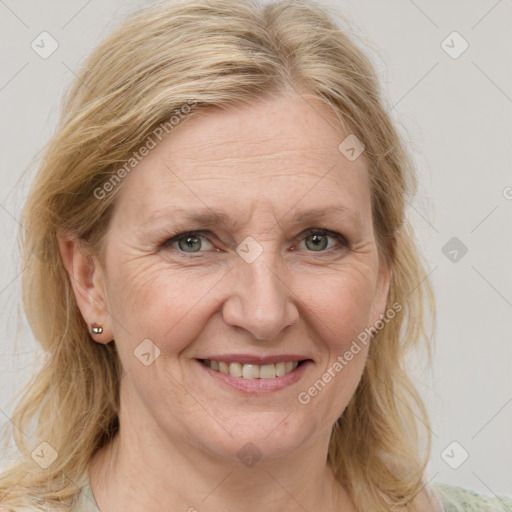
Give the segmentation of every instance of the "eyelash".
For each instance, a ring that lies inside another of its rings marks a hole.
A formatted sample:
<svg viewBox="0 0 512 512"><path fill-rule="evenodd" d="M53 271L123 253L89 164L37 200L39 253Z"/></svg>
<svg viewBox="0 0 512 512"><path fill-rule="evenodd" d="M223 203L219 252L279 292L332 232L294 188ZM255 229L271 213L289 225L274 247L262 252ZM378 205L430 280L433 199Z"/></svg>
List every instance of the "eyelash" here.
<svg viewBox="0 0 512 512"><path fill-rule="evenodd" d="M350 243L344 235L330 230L315 228L311 228L302 233L295 238L295 241L300 241L311 235L317 235L328 236L336 240L341 244L337 247L333 247L320 251L307 251L312 253L316 252L321 253L328 253L332 251L339 251L346 248L350 249ZM160 244L159 248L163 250L172 249L179 253L193 255L192 257L195 257L205 251L192 252L188 253L184 251L170 247L174 242L178 242L180 239L188 237L200 237L207 238L205 235L211 232L210 231L204 230L198 230L194 231L188 231L177 234L167 239L162 243Z"/></svg>

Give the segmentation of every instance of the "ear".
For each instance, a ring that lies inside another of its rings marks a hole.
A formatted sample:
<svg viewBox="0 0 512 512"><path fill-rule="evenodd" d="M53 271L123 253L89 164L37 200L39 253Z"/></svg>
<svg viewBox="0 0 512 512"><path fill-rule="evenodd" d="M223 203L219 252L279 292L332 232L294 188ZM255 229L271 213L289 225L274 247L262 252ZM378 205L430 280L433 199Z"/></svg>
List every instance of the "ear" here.
<svg viewBox="0 0 512 512"><path fill-rule="evenodd" d="M113 334L110 315L107 308L108 304L103 270L97 257L88 250L85 242L77 237L75 233L65 230L60 230L57 234L59 248L65 269L68 273L77 304L87 325L90 336L98 343L106 344L113 339ZM92 324L97 324L102 327L103 331L97 335L92 332Z"/></svg>

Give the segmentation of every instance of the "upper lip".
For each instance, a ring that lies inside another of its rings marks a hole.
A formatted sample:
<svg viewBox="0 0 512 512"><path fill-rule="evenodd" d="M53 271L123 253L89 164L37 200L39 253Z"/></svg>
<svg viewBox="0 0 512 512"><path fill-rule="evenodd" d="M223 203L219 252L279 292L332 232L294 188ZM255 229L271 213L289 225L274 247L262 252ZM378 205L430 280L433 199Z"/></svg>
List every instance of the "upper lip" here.
<svg viewBox="0 0 512 512"><path fill-rule="evenodd" d="M262 356L246 354L223 354L219 355L213 355L198 359L203 360L211 360L228 363L242 363L259 365L272 364L272 363L285 362L302 361L311 359L302 355L294 354L279 354L266 356Z"/></svg>

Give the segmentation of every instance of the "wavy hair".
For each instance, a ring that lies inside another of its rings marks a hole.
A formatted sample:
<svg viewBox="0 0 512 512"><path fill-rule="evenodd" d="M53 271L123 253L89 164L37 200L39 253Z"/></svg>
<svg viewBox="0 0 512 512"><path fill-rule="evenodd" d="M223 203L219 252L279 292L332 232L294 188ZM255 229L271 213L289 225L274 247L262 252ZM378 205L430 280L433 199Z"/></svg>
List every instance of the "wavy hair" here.
<svg viewBox="0 0 512 512"><path fill-rule="evenodd" d="M225 109L293 90L321 100L334 114L347 133L354 133L364 144L369 170L374 225L380 261L394 264L387 304L400 303L404 310L374 336L358 388L332 431L327 461L350 492L358 510L419 510L431 444L429 419L421 398L410 378L406 358L408 352L425 349L430 363L431 352L428 316L435 314L433 295L406 211L406 197L416 193L417 179L411 157L388 113L373 65L342 27L341 16L309 0L280 0L262 4L254 0L183 0L154 4L136 12L110 33L86 60L65 97L57 129L44 150L22 214L21 249L23 306L35 337L45 354L44 363L21 393L5 435L15 440L19 452L0 475L0 500L3 506L17 511L68 510L79 493L78 487L94 454L114 437L118 430L119 393L122 370L114 342L104 345L93 342L79 309L59 251L57 233L67 228L101 257L104 237L116 202L116 190L99 201L95 192L114 176L153 131L193 98L190 116L209 109ZM42 441L49 443L59 455L47 469L40 468L29 454ZM23 432L29 432L36 442L28 447Z"/></svg>

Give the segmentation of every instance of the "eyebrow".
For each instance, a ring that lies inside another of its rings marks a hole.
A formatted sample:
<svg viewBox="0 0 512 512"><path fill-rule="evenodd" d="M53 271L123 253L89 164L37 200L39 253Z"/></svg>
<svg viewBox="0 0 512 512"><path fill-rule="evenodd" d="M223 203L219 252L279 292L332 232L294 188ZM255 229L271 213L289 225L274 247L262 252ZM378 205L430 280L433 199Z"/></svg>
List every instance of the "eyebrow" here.
<svg viewBox="0 0 512 512"><path fill-rule="evenodd" d="M236 230L240 225L240 219L233 219L225 212L215 212L210 209L206 209L193 210L181 208L177 208L172 210L158 210L141 223L144 228L162 218L173 219L181 224L183 222L194 222L206 228L216 227L220 224L227 226L231 229ZM341 216L358 221L359 216L355 212L342 205L329 205L319 208L313 208L296 212L291 217L291 223L295 224L318 221ZM279 224L291 214L287 213L277 221Z"/></svg>

